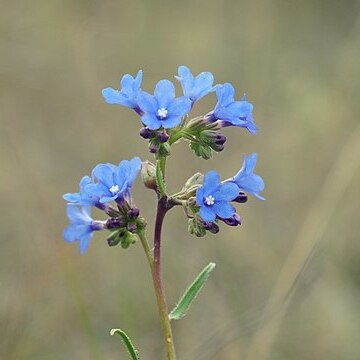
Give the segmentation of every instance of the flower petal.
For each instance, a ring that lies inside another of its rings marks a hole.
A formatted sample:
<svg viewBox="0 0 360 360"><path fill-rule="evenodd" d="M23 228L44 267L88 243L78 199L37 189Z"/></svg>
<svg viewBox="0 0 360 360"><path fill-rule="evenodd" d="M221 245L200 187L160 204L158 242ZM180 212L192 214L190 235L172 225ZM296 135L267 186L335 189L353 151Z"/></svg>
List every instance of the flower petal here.
<svg viewBox="0 0 360 360"><path fill-rule="evenodd" d="M113 169L112 164L108 165L109 164L99 164L92 170L92 175L95 177L108 188L110 188L113 184L114 186L113 173L114 173Z"/></svg>
<svg viewBox="0 0 360 360"><path fill-rule="evenodd" d="M213 194L214 198L218 201L231 201L237 197L239 193L240 189L239 188L235 183L227 182L228 183L223 183L218 191Z"/></svg>
<svg viewBox="0 0 360 360"><path fill-rule="evenodd" d="M181 123L181 117L179 116L171 116L169 117L168 117L163 120L159 120L162 126L166 129L173 128L177 126Z"/></svg>
<svg viewBox="0 0 360 360"><path fill-rule="evenodd" d="M158 105L156 100L155 97L148 93L143 91L139 91L137 98L137 103L141 110L145 113L152 114L156 114L158 109Z"/></svg>
<svg viewBox="0 0 360 360"><path fill-rule="evenodd" d="M142 116L141 119L144 125L145 125L150 128L148 129L155 130L156 130L160 128L162 124L159 120L155 115L149 113Z"/></svg>
<svg viewBox="0 0 360 360"><path fill-rule="evenodd" d="M214 212L220 217L225 219L228 218L232 217L235 213L236 211L234 207L228 203L224 201L219 201L221 202L215 202L215 204L213 206Z"/></svg>
<svg viewBox="0 0 360 360"><path fill-rule="evenodd" d="M205 174L203 182L204 196L206 196L218 190L218 188L220 184L220 178L219 174L215 171L210 171Z"/></svg>
<svg viewBox="0 0 360 360"><path fill-rule="evenodd" d="M157 84L155 88L154 95L158 103L158 107L160 108L164 107L166 109L171 101L175 99L175 88L172 82L168 80L160 80Z"/></svg>
<svg viewBox="0 0 360 360"><path fill-rule="evenodd" d="M215 220L216 216L214 211L211 207L203 206L200 208L200 212L199 212L201 217L204 221L208 221L212 222Z"/></svg>
<svg viewBox="0 0 360 360"><path fill-rule="evenodd" d="M174 99L171 103L170 102L167 108L169 117L176 116L182 116L186 114L190 111L191 107L191 100L187 97L184 96L182 97Z"/></svg>

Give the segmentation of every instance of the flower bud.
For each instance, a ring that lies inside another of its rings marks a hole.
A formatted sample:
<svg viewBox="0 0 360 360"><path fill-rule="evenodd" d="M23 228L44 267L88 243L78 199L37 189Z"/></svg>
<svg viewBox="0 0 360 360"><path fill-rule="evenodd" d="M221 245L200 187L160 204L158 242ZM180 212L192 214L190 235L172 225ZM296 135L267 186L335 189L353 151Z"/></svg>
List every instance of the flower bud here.
<svg viewBox="0 0 360 360"><path fill-rule="evenodd" d="M136 224L134 223L128 223L127 227L128 231L132 233L136 232L137 228Z"/></svg>
<svg viewBox="0 0 360 360"><path fill-rule="evenodd" d="M124 230L113 231L107 238L108 245L111 247L118 245L121 240L122 236L126 233L125 232Z"/></svg>
<svg viewBox="0 0 360 360"><path fill-rule="evenodd" d="M204 227L195 219L193 218L194 219L189 219L188 224L188 229L189 233L198 237L202 237L206 235L206 231Z"/></svg>
<svg viewBox="0 0 360 360"><path fill-rule="evenodd" d="M153 190L157 191L156 173L156 169L155 165L148 161L143 161L145 162L142 162L141 174L142 180L145 186L146 187Z"/></svg>
<svg viewBox="0 0 360 360"><path fill-rule="evenodd" d="M144 138L145 139L150 139L153 135L153 131L151 130L147 127L142 127L144 128L141 128L139 132L140 136Z"/></svg>
<svg viewBox="0 0 360 360"><path fill-rule="evenodd" d="M124 227L126 223L124 218L120 217L111 217L113 218L109 218L106 222L106 228L110 230L119 228Z"/></svg>
<svg viewBox="0 0 360 360"><path fill-rule="evenodd" d="M169 140L169 135L165 132L167 131L161 131L163 132L159 132L157 135L157 138L160 143L164 143L167 142L168 138Z"/></svg>
<svg viewBox="0 0 360 360"><path fill-rule="evenodd" d="M243 203L247 202L248 198L246 194L245 193L240 191L237 197L233 200L232 201L239 203Z"/></svg>
<svg viewBox="0 0 360 360"><path fill-rule="evenodd" d="M220 218L224 223L230 226L236 226L241 225L241 219L240 217L236 212L231 218L225 219Z"/></svg>
<svg viewBox="0 0 360 360"><path fill-rule="evenodd" d="M216 141L214 142L218 145L223 145L226 141L226 136L220 133L217 133L214 140Z"/></svg>
<svg viewBox="0 0 360 360"><path fill-rule="evenodd" d="M202 173L198 172L191 176L186 182L184 186L184 190L185 189L192 187L193 185L197 185L202 183L204 177Z"/></svg>
<svg viewBox="0 0 360 360"><path fill-rule="evenodd" d="M150 143L149 146L149 152L155 154L159 151L160 146L159 145L154 143Z"/></svg>
<svg viewBox="0 0 360 360"><path fill-rule="evenodd" d="M131 232L126 231L121 239L121 247L125 249L129 247L130 245L135 243L137 238L136 235L131 233Z"/></svg>
<svg viewBox="0 0 360 360"><path fill-rule="evenodd" d="M140 213L140 210L137 208L131 208L127 213L128 217L132 219L134 219L138 217Z"/></svg>

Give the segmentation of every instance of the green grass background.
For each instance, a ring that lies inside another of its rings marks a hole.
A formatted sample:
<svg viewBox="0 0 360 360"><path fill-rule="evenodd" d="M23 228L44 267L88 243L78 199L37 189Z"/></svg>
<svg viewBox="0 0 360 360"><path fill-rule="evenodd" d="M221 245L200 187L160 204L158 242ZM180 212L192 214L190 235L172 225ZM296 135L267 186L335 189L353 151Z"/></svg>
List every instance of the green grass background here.
<svg viewBox="0 0 360 360"><path fill-rule="evenodd" d="M151 91L158 79L172 79L179 65L186 64L195 72L212 71L217 83L230 82L236 87L238 99L245 91L255 106L255 120L260 129L256 137L241 129L228 128L226 149L208 162L196 158L184 143L176 146L168 163L169 190L175 192L193 172L215 169L226 179L240 169L242 154L256 151L259 156L257 171L266 180L265 203L253 198L238 208L244 222L240 228L222 227L219 235L200 239L189 236L182 210L174 209L166 219L163 244L163 270L169 303L174 304L182 291L209 261L217 263L216 269L186 318L173 325L179 360L344 359L360 359L360 223L359 219L360 97L360 3L356 1L315 0L165 1L156 0L110 1L81 0L21 1L2 0L0 15L0 300L0 359L38 360L83 359L127 359L119 338L109 337L110 327L122 327L130 334L144 359L160 360L163 346L149 271L139 243L127 250L108 247L102 234L96 235L87 254L80 256L75 245L64 243L61 234L67 223L62 193L76 191L79 179L100 162L116 162L136 156L151 159L146 142L138 136L141 121L127 108L105 105L100 92L106 86L117 87L121 75L144 69L144 90ZM155 197L137 181L134 191L135 198L152 231ZM216 102L212 94L195 106L195 115L209 111Z"/></svg>

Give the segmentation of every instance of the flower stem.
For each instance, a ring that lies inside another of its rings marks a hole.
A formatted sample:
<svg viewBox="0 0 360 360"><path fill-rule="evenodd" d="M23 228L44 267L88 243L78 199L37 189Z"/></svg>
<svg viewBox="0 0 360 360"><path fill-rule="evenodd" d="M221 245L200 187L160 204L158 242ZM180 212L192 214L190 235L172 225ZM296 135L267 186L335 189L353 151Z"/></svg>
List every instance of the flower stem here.
<svg viewBox="0 0 360 360"><path fill-rule="evenodd" d="M163 196L158 202L155 226L154 239L154 256L152 254L144 234L142 231L139 235L141 241L150 265L153 281L154 288L157 300L158 308L165 341L167 356L167 360L176 360L175 348L174 345L172 331L170 321L168 315L168 310L163 283L162 284L160 261L161 234L162 226L165 215L168 210L167 203L167 198Z"/></svg>

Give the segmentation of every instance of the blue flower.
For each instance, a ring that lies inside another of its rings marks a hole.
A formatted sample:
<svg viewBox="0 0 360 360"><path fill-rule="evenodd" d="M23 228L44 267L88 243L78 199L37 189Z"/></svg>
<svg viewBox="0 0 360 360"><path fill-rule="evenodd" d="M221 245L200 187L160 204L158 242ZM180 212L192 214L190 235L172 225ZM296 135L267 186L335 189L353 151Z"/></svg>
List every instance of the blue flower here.
<svg viewBox="0 0 360 360"><path fill-rule="evenodd" d="M256 134L257 128L254 122L252 113L253 109L253 105L246 100L245 94L241 100L242 101L235 101L234 98L235 91L233 87L230 83L225 83L225 84L216 86L216 92L218 100L214 110L208 115L208 121L213 122L218 120L222 120L221 125L224 126L237 126L245 128L251 133Z"/></svg>
<svg viewBox="0 0 360 360"><path fill-rule="evenodd" d="M202 187L198 188L196 194L196 202L200 209L200 216L205 221L213 222L217 216L223 218L231 218L235 213L235 208L229 204L239 193L239 189L237 185L231 182L225 183L221 183L219 174L214 171L209 171L204 178Z"/></svg>
<svg viewBox="0 0 360 360"><path fill-rule="evenodd" d="M106 203L115 200L121 204L124 200L129 201L131 196L130 191L132 186L141 167L141 162L140 158L136 157L129 161L125 160L121 161L118 166L111 164L99 164L92 170L92 176L98 180L98 183L86 185L84 190L89 196L99 198L99 203Z"/></svg>
<svg viewBox="0 0 360 360"><path fill-rule="evenodd" d="M99 203L99 197L88 194L85 190L86 186L93 183L92 179L88 176L84 176L81 180L79 185L80 189L81 190L77 193L67 193L63 195L63 199L74 205L89 206L95 206L101 209L104 209L104 204Z"/></svg>
<svg viewBox="0 0 360 360"><path fill-rule="evenodd" d="M134 79L131 75L127 74L122 77L121 84L121 91L109 87L102 90L102 94L106 102L110 104L117 104L125 106L133 109L139 113L139 109L137 101L137 97L140 90L142 79L142 70L139 70L136 77Z"/></svg>
<svg viewBox="0 0 360 360"><path fill-rule="evenodd" d="M230 179L225 181L224 183L235 183L240 189L248 193L253 195L262 200L266 199L258 194L265 189L265 185L263 179L258 175L254 174L254 170L256 163L257 159L257 155L258 154L254 153L248 156L243 156L244 161L242 167L239 171L234 177Z"/></svg>
<svg viewBox="0 0 360 360"><path fill-rule="evenodd" d="M71 223L70 225L66 227L63 233L63 236L66 241L71 243L78 241L79 245L80 254L84 254L89 246L91 237L93 236L93 232L95 231L104 229L104 223L99 221L95 221L91 218L90 213L90 207L83 207L80 209L76 206L68 205L67 210L67 215Z"/></svg>
<svg viewBox="0 0 360 360"><path fill-rule="evenodd" d="M179 98L175 98L175 89L173 83L168 80L162 80L157 83L153 96L141 90L138 95L138 104L143 113L141 118L143 123L152 130L156 130L161 127L166 128L173 128L181 123L181 117L188 113L191 107L191 100L185 96Z"/></svg>
<svg viewBox="0 0 360 360"><path fill-rule="evenodd" d="M203 72L199 74L194 78L189 68L185 66L180 66L178 69L178 76L174 76L180 83L182 87L184 95L190 98L193 103L197 101L216 89L212 86L214 79L213 75L209 72Z"/></svg>

